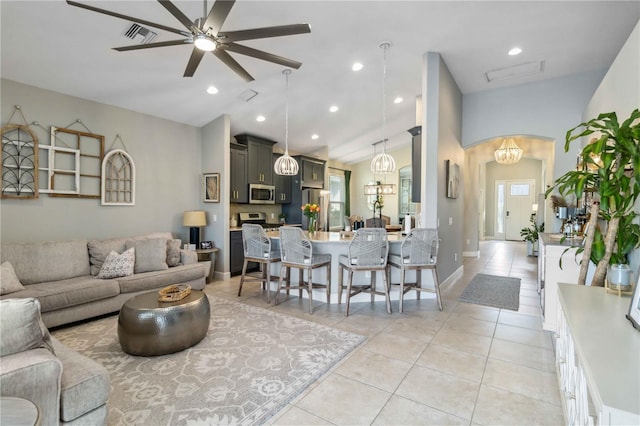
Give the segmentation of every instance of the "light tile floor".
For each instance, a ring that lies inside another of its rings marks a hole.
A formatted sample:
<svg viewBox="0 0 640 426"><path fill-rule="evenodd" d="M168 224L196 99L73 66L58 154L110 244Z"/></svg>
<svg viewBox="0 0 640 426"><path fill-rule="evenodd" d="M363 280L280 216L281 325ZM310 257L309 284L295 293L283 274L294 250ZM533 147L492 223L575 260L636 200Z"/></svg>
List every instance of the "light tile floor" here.
<svg viewBox="0 0 640 426"><path fill-rule="evenodd" d="M386 314L384 302L352 304L349 318L344 316L344 305L327 305L316 301L313 315L308 315L306 301L293 297L275 306L266 304L264 296L255 283L244 286L242 297L237 298L238 276L229 281L211 283L207 287L207 293L267 308L366 336L368 340L269 421L273 425L560 425L564 423L555 370L551 334L542 330L536 290L537 258L527 257L525 243L486 241L480 244L480 258L464 258L464 275L442 292L444 311L438 310L435 298L405 301L404 314L398 313L397 301L393 303L394 314ZM521 278L520 308L518 312L459 302L458 297L476 272Z"/></svg>

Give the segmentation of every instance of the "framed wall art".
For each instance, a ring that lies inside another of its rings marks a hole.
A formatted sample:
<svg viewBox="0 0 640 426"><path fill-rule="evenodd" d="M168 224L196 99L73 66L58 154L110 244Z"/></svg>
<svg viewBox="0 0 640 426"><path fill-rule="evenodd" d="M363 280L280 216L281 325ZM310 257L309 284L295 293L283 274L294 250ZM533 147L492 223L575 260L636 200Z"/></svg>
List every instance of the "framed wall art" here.
<svg viewBox="0 0 640 426"><path fill-rule="evenodd" d="M220 203L220 173L207 173L203 175L203 201L205 202Z"/></svg>
<svg viewBox="0 0 640 426"><path fill-rule="evenodd" d="M446 160L446 180L447 184L446 193L448 198L456 199L458 196L459 188L460 172L458 164L454 163L450 160Z"/></svg>

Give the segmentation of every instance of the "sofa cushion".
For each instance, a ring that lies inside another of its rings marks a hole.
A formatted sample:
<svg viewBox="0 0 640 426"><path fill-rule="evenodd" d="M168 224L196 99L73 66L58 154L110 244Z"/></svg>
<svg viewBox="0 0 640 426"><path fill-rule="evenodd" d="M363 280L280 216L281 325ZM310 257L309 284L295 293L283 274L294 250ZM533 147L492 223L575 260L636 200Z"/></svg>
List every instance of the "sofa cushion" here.
<svg viewBox="0 0 640 426"><path fill-rule="evenodd" d="M113 251L120 253L124 252L126 249L126 238L113 238L115 239L95 240L89 240L87 244L90 257L91 275L98 275L103 264L109 254Z"/></svg>
<svg viewBox="0 0 640 426"><path fill-rule="evenodd" d="M97 277L99 279L108 279L128 276L133 274L134 271L135 255L134 247L130 249L126 250L121 254L116 253L118 252L113 251L109 254L103 264Z"/></svg>
<svg viewBox="0 0 640 426"><path fill-rule="evenodd" d="M25 299L6 299L0 301L0 357L38 348L45 348L53 352L55 351L51 345L51 337L46 327L41 319L40 306L39 301L30 297Z"/></svg>
<svg viewBox="0 0 640 426"><path fill-rule="evenodd" d="M167 255L166 262L169 267L174 267L179 265L181 261L181 245L182 241L179 239L171 239L167 241Z"/></svg>
<svg viewBox="0 0 640 426"><path fill-rule="evenodd" d="M203 263L179 266L163 271L156 271L138 274L118 279L121 293L128 293L141 291L158 289L171 284L178 284L205 277L205 268Z"/></svg>
<svg viewBox="0 0 640 426"><path fill-rule="evenodd" d="M63 368L61 383L60 406L60 416L62 421L69 422L105 404L108 398L110 389L108 372L102 365L72 350L54 338L53 342L58 358L62 364Z"/></svg>
<svg viewBox="0 0 640 426"><path fill-rule="evenodd" d="M16 275L15 271L13 267L10 262L6 261L0 265L0 295L10 294L17 291L24 290L24 287Z"/></svg>
<svg viewBox="0 0 640 426"><path fill-rule="evenodd" d="M30 297L37 298L41 306L41 312L47 312L72 306L79 305L89 302L117 296L121 291L117 280L103 280L87 275L86 276L65 280L35 284L25 287L25 290L14 293L12 293L11 297Z"/></svg>
<svg viewBox="0 0 640 426"><path fill-rule="evenodd" d="M162 238L150 238L146 239L127 240L126 245L126 249L135 248L135 263L134 270L135 274L154 271L159 271L168 269L168 266L166 262L167 256L167 240Z"/></svg>
<svg viewBox="0 0 640 426"><path fill-rule="evenodd" d="M26 286L37 283L60 280L89 275L90 267L87 246L87 240L75 240L71 241L26 243L3 243L0 253L3 262L9 260L22 284Z"/></svg>

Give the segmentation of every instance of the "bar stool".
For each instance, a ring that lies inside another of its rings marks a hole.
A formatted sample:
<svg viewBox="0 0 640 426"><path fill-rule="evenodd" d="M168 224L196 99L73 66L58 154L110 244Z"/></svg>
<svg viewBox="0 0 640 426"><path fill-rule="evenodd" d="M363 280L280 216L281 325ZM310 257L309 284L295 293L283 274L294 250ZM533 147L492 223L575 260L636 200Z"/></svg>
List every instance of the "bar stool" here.
<svg viewBox="0 0 640 426"><path fill-rule="evenodd" d="M391 254L388 261L389 266L400 270L400 280L399 284L400 288L399 309L401 314L403 311L403 300L404 296L408 291L415 290L417 294L417 299L420 299L421 292L426 292L435 293L438 304L439 310L443 310L436 267L439 242L436 229L428 228L416 228L404 239L401 245L401 252L400 256ZM422 288L421 284L422 270L431 269L434 282L434 289L428 288ZM405 275L408 270L416 270L416 283L405 283Z"/></svg>
<svg viewBox="0 0 640 426"><path fill-rule="evenodd" d="M267 236L262 226L255 224L242 224L242 231L244 254L244 259L238 295L240 297L244 282L262 282L262 288L267 290L267 303L270 303L270 282L272 281L270 272L272 263L277 263L281 261L281 255L279 250L273 250L271 246L271 241ZM248 262L255 262L260 264L260 272L254 273L246 273Z"/></svg>
<svg viewBox="0 0 640 426"><path fill-rule="evenodd" d="M356 231L349 245L347 255L341 255L339 259L339 285L338 302L341 303L344 270L348 272L346 311L345 316L349 315L350 297L363 292L371 294L371 299L373 303L376 294L386 296L387 312L391 313L387 259L389 247L386 230L382 228L361 228ZM369 284L357 285L352 284L354 272L362 272L371 271L371 279ZM383 272L384 291L376 291L376 274L379 271Z"/></svg>
<svg viewBox="0 0 640 426"><path fill-rule="evenodd" d="M283 226L279 228L282 259L278 287L276 293L275 305L277 304L280 291L283 286L283 277L286 272L287 281L284 287L288 293L290 289L298 289L301 295L303 289L307 290L309 302L309 313L313 314L313 307L312 292L313 288L322 288L326 289L326 293L327 303L330 304L331 280L331 254L313 254L313 247L310 240L306 237L303 231L298 227ZM326 284L314 283L312 272L314 269L326 267L327 278ZM299 282L297 286L291 288L290 279L290 274L291 268L298 269L299 273ZM307 271L307 282L304 281L304 272Z"/></svg>

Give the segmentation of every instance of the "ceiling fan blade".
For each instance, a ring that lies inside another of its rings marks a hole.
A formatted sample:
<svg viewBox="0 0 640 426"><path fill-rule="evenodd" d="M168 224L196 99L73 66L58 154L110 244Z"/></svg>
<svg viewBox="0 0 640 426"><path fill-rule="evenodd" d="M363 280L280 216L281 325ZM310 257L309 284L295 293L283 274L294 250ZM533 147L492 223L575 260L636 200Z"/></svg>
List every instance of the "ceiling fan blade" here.
<svg viewBox="0 0 640 426"><path fill-rule="evenodd" d="M246 81L249 82L254 80L254 78L238 63L225 51L221 49L217 49L211 52L230 68Z"/></svg>
<svg viewBox="0 0 640 426"><path fill-rule="evenodd" d="M306 24L295 24L279 26L275 26L227 32L220 32L217 37L222 38L222 42L231 42L283 36L301 34L306 33L310 33L310 25L305 23Z"/></svg>
<svg viewBox="0 0 640 426"><path fill-rule="evenodd" d="M190 34L182 30L177 29L160 24L155 23L137 18L102 9L91 6L73 1L67 0L67 4L81 8L111 16L125 20L134 22L140 24L149 26L170 32L176 33L182 35L188 36Z"/></svg>
<svg viewBox="0 0 640 426"><path fill-rule="evenodd" d="M207 31L210 27L212 35L216 36L221 29L229 13L235 2L235 0L217 0L212 7L209 13L203 26L203 31Z"/></svg>
<svg viewBox="0 0 640 426"><path fill-rule="evenodd" d="M121 52L126 51L146 49L151 48L171 46L189 44L193 43L188 39L182 40L175 40L160 42L128 46L112 48L115 50Z"/></svg>
<svg viewBox="0 0 640 426"><path fill-rule="evenodd" d="M206 52L200 49L199 49L194 46L193 50L188 63L185 70L183 77L191 77L193 76L203 57Z"/></svg>
<svg viewBox="0 0 640 426"><path fill-rule="evenodd" d="M196 34L198 33L198 29L191 20L170 1L168 0L158 0L158 2L187 28L191 33Z"/></svg>
<svg viewBox="0 0 640 426"><path fill-rule="evenodd" d="M237 53L249 56L266 61L297 69L302 65L302 63L283 57L245 46L234 43L227 43L220 46L221 49L225 49Z"/></svg>

